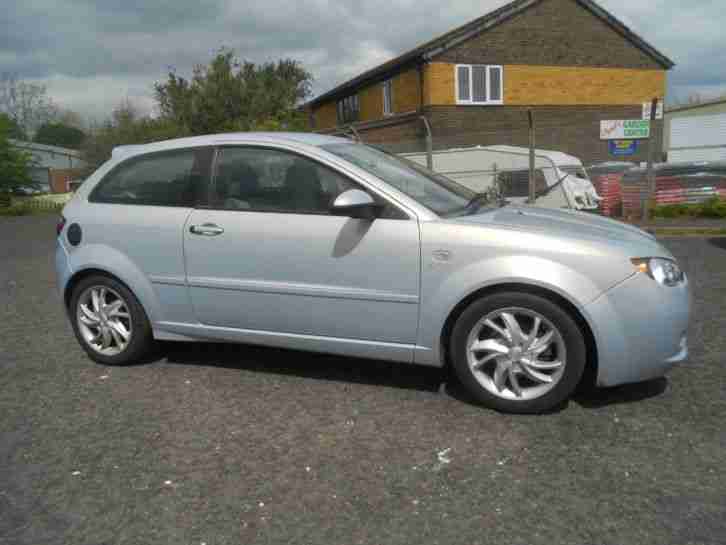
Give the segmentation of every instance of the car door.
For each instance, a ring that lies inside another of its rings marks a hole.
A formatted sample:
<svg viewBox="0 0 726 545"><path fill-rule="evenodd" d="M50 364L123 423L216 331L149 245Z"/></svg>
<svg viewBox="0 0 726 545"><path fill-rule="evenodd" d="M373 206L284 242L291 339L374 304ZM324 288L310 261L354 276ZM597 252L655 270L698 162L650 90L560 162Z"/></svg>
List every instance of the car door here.
<svg viewBox="0 0 726 545"><path fill-rule="evenodd" d="M346 189L363 187L341 173L306 156L284 149L269 147L240 146L219 148L210 207L192 211L184 235L187 281L196 318L204 325L255 331L408 344L415 344L418 320L420 249L418 221L388 202L381 216L373 221L331 215L329 209L333 199Z"/></svg>
<svg viewBox="0 0 726 545"><path fill-rule="evenodd" d="M184 323L193 319L185 284L185 266L183 256L183 229L191 210L206 198L212 158L214 153L214 147L199 147L149 153L129 158L110 171L89 195L89 205L84 208L79 222L83 228L86 246L96 245L114 252L99 254L105 256L97 265L123 278L131 270L138 270L150 283L162 312L153 319ZM112 261L108 256L117 256Z"/></svg>

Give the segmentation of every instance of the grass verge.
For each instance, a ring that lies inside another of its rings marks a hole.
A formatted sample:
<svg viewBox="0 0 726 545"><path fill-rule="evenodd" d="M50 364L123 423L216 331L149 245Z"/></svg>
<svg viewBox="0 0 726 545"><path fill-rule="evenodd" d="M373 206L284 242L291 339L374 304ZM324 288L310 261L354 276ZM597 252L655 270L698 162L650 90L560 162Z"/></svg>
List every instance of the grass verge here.
<svg viewBox="0 0 726 545"><path fill-rule="evenodd" d="M0 207L0 216L11 217L34 215L49 215L59 214L63 208L63 205L59 205L54 207L36 207L22 204L6 207Z"/></svg>
<svg viewBox="0 0 726 545"><path fill-rule="evenodd" d="M659 237L726 237L726 228L656 228L652 229L647 230Z"/></svg>

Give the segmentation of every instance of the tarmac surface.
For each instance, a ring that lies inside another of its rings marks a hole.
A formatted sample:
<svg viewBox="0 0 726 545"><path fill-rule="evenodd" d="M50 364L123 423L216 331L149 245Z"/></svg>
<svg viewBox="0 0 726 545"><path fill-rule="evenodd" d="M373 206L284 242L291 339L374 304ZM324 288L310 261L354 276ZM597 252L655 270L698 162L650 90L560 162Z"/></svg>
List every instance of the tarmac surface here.
<svg viewBox="0 0 726 545"><path fill-rule="evenodd" d="M665 241L690 276L696 302L690 338L692 358L666 379L582 395L557 412L539 417L503 415L475 406L443 370L245 346L166 344L152 362L128 368L108 368L91 363L77 344L55 292L53 267L54 217L0 218L0 544L322 544L440 544L605 545L726 544L726 239L671 239Z"/></svg>

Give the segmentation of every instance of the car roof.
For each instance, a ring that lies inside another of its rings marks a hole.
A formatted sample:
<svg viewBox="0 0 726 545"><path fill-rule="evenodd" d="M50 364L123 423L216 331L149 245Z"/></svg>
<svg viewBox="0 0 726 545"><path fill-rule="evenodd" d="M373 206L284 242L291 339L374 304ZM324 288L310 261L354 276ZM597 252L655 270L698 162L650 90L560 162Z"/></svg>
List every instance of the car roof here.
<svg viewBox="0 0 726 545"><path fill-rule="evenodd" d="M313 146L321 146L339 143L352 143L349 139L312 133L292 132L238 132L207 135L181 138L140 145L119 146L113 149L112 158L125 157L145 153L193 147L233 144L243 144L252 142L289 143L295 143Z"/></svg>

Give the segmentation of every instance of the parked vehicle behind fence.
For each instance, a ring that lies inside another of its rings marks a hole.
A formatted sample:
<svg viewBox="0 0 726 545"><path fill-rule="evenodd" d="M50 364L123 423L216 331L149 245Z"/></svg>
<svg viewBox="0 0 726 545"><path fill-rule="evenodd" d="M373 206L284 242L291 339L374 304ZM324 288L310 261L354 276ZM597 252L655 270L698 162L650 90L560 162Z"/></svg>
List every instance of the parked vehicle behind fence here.
<svg viewBox="0 0 726 545"><path fill-rule="evenodd" d="M529 168L530 154L528 148L500 145L439 150L432 153L433 170L448 177L477 192L494 188L506 199L513 204L525 204L529 198ZM579 158L560 152L536 149L535 157L536 206L546 208L596 211L602 198L597 193L582 162ZM425 166L428 160L427 153L410 153L403 156Z"/></svg>
<svg viewBox="0 0 726 545"><path fill-rule="evenodd" d="M249 134L196 137L115 150L113 158L87 179L64 210L58 228L56 266L59 290L78 341L92 359L108 366L137 362L153 347L153 340L248 343L441 367L449 365L478 402L498 410L525 413L546 411L566 400L585 379L606 387L658 377L686 358L690 300L688 280L669 251L648 234L625 224L583 213L504 205L412 162L348 140L311 134Z"/></svg>

